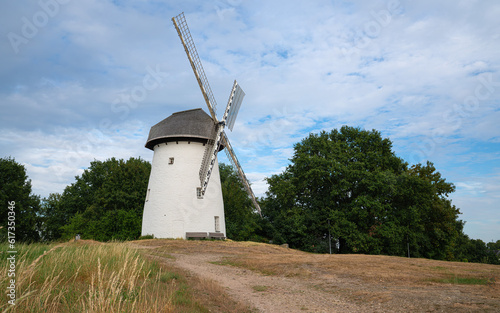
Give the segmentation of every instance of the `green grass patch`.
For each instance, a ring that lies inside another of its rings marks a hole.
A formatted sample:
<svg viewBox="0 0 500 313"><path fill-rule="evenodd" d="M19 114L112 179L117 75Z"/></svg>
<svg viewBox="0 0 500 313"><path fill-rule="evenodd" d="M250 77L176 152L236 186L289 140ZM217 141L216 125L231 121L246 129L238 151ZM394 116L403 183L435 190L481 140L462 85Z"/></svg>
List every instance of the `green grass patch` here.
<svg viewBox="0 0 500 313"><path fill-rule="evenodd" d="M259 292L263 292L268 290L268 286L258 285L254 286L252 286L252 289Z"/></svg>
<svg viewBox="0 0 500 313"><path fill-rule="evenodd" d="M240 268L244 268L252 271L261 273L262 274L268 276L272 276L277 274L274 271L266 269L258 268L249 265L239 261L229 258L225 258L221 261L218 261L210 262L211 264L227 266L232 266Z"/></svg>
<svg viewBox="0 0 500 313"><path fill-rule="evenodd" d="M229 258L224 258L224 259L220 261L216 261L210 262L211 264L227 266L242 267L244 266L239 262L233 260Z"/></svg>
<svg viewBox="0 0 500 313"><path fill-rule="evenodd" d="M448 276L450 277L442 278L430 279L430 281L435 282L447 284L469 285L487 285L493 282L491 279L474 277L466 277L452 276Z"/></svg>
<svg viewBox="0 0 500 313"><path fill-rule="evenodd" d="M180 275L176 273L172 272L165 272L167 273L163 273L160 277L160 281L163 282L168 282L172 280L176 280L180 279Z"/></svg>

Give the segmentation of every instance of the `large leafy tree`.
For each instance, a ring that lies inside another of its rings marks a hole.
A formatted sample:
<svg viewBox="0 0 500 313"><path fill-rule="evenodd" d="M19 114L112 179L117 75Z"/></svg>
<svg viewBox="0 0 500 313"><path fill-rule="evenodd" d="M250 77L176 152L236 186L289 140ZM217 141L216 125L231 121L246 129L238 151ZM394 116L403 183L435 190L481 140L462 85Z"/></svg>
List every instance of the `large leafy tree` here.
<svg viewBox="0 0 500 313"><path fill-rule="evenodd" d="M52 203L47 203L45 215L61 227L52 227L52 237L61 236L68 239L78 233L84 238L90 238L104 241L114 239L124 240L137 238L140 234L143 208L151 165L142 159L132 158L126 161L112 158L105 161L93 161L80 177L76 176L76 182L67 187L61 196L52 195Z"/></svg>
<svg viewBox="0 0 500 313"><path fill-rule="evenodd" d="M0 236L6 239L8 227L7 227L9 202L14 202L15 221L15 228L14 232L16 241L32 242L40 239L39 233L41 222L39 214L40 212L40 197L36 195L32 194L32 190L31 181L28 177L24 166L16 162L14 158L0 158L0 226L4 226L0 231Z"/></svg>
<svg viewBox="0 0 500 313"><path fill-rule="evenodd" d="M284 227L287 231L281 234L291 245L313 251L324 251L326 247L325 237L328 233L338 240L338 246L341 252L380 252L379 244L373 239L373 235L381 225L381 220L391 212L389 202L397 176L404 171L405 163L393 154L391 142L387 139L382 139L379 132L371 132L345 126L339 130L310 135L295 146L291 164L283 174L271 177L268 181L270 187L268 195L276 212L268 212L266 205L266 214L277 215L272 217L275 228L280 229Z"/></svg>
<svg viewBox="0 0 500 313"><path fill-rule="evenodd" d="M439 258L452 258L453 241L459 232L456 219L459 212L446 197L454 189L453 185L446 182L430 163L409 168L406 162L393 153L391 140L381 137L379 132L344 126L339 130L310 135L295 146L291 163L283 173L268 178L269 188L264 205L264 213L272 227L272 238L278 242L287 242L294 247L309 251L327 252L329 234L333 237L336 249L344 253L350 252L399 255L405 255L409 248L419 256Z"/></svg>

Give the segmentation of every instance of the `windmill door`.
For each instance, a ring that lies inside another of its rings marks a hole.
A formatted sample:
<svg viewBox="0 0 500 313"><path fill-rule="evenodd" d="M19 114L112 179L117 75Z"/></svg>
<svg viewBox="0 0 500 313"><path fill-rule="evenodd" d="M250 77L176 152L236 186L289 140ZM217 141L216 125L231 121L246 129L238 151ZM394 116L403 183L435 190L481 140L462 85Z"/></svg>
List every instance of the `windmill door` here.
<svg viewBox="0 0 500 313"><path fill-rule="evenodd" d="M215 216L214 218L215 222L215 232L220 232L220 221L219 216Z"/></svg>

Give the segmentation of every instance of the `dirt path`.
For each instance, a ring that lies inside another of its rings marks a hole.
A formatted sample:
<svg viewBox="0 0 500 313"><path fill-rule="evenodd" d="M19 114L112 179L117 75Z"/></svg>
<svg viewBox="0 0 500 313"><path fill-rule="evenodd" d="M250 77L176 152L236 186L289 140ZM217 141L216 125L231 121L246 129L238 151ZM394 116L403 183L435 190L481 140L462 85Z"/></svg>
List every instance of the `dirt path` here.
<svg viewBox="0 0 500 313"><path fill-rule="evenodd" d="M349 304L337 296L319 291L312 286L308 280L275 276L267 276L245 269L228 266L223 266L210 263L211 262L223 261L221 255L203 254L172 254L175 258L174 264L206 279L214 280L227 289L228 293L237 301L249 304L260 312L367 312L372 310L364 306Z"/></svg>
<svg viewBox="0 0 500 313"><path fill-rule="evenodd" d="M222 287L237 302L246 304L260 312L480 312L500 312L500 266L461 263L379 256L349 255L317 255L271 245L253 243L167 240L153 240L132 243L134 247L148 250L147 254L152 255L173 266L184 269L201 278L214 281ZM441 281L450 278L476 278L486 280L486 284L463 285Z"/></svg>

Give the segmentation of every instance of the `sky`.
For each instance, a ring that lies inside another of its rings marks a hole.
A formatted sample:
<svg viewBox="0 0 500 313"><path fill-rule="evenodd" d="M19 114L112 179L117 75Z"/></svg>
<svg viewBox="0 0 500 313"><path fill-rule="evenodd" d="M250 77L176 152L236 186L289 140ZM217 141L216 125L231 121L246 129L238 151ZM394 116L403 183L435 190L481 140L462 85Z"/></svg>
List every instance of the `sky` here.
<svg viewBox="0 0 500 313"><path fill-rule="evenodd" d="M264 178L283 172L293 154L293 145L310 134L339 128L345 125L380 131L383 137L392 140L394 153L412 165L431 161L446 180L457 187L450 197L463 214L459 217L466 222L464 230L471 238L487 241L500 240L500 4L497 0L411 1L407 0L271 1L229 0L209 1L113 0L42 0L38 1L3 1L0 5L0 157L12 157L26 167L35 194L45 197L52 193L60 193L96 159L139 157L150 162L154 153L144 147L150 127L175 112L206 106L171 19L183 11L221 113L235 78L246 93L233 130L227 134L257 197L264 196L267 186ZM225 155L220 155L220 162L227 162Z"/></svg>

